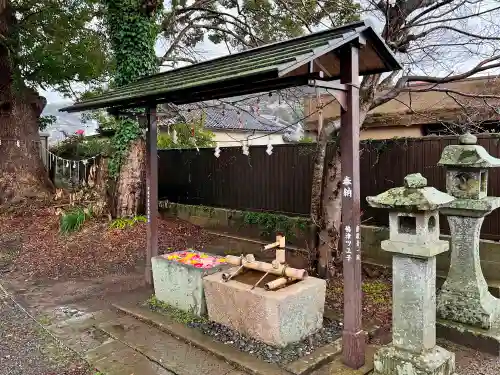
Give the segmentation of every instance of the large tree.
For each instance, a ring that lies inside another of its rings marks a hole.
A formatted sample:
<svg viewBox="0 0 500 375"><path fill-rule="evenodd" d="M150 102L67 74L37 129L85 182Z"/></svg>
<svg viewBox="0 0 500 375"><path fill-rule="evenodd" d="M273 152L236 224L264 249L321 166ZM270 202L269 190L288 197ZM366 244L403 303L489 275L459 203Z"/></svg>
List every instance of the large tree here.
<svg viewBox="0 0 500 375"><path fill-rule="evenodd" d="M38 90L50 88L68 94L72 83L76 81L87 84L92 84L105 75L108 64L107 48L98 23L94 19L98 8L93 0L0 0L0 194L0 204L19 201L29 197L43 197L49 194L52 187L39 155L39 139L38 130L40 122L40 116L46 104L46 99L39 95Z"/></svg>
<svg viewBox="0 0 500 375"><path fill-rule="evenodd" d="M180 63L197 63L202 57L196 47L205 37L216 44L225 44L230 52L247 49L261 45L307 34L326 23L330 26L338 26L357 19L360 7L353 0L295 0L195 0L189 3L184 0L172 0L171 6L166 12L162 25L163 35L166 40L166 48L160 61L163 66L173 67Z"/></svg>
<svg viewBox="0 0 500 375"><path fill-rule="evenodd" d="M164 65L179 61L193 62L197 57L193 49L206 32L214 43L225 43L229 49L244 49L264 43L310 32L320 28L335 26L357 16L370 17L378 22L379 30L388 45L403 63L404 70L388 75L378 75L367 76L362 79L360 94L361 126L369 111L391 100L397 100L398 95L420 91L444 91L460 104L472 96L484 102L485 111L496 111L496 107L487 102L491 99L498 99L498 95L462 92L443 87L442 84L466 78L479 73L490 74L500 67L500 3L496 0L365 0L358 6L349 1L265 0L250 0L212 1L199 0L189 5L175 5L164 22L164 29L170 45L163 58ZM324 170L326 143L334 137L339 127L338 120L326 123L318 138L318 143L311 209L311 216L320 229L319 252L324 254L334 252L334 258L340 259L339 238L341 198L339 193L341 170L339 149L326 164L328 169ZM326 259L320 259L319 272L326 276L336 269L335 262L328 264ZM424 87L410 84L417 81L431 83ZM411 100L407 110L412 111ZM175 46L183 46L181 52ZM469 106L463 104L464 111Z"/></svg>
<svg viewBox="0 0 500 375"><path fill-rule="evenodd" d="M101 0L105 8L104 17L111 42L115 66L112 75L111 86L115 87L130 83L142 76L152 74L158 71L159 67L155 51L155 44L158 34L158 28L157 21L159 12L162 8L160 1L150 0ZM133 114L116 114L119 119L117 131L112 141L112 158L110 162L110 175L116 179L113 204L113 214L118 217L128 217L137 215L142 206L144 197L145 177L145 142L139 125Z"/></svg>

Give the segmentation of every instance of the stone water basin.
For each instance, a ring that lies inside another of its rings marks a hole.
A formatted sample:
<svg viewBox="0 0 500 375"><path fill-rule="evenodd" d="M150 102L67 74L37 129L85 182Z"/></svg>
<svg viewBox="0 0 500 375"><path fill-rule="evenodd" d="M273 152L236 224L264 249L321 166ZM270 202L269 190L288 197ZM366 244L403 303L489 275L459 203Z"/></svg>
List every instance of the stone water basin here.
<svg viewBox="0 0 500 375"><path fill-rule="evenodd" d="M256 288L252 289L253 285L265 274L260 271L248 270L225 283L222 279L222 272L215 273L205 276L203 280L208 316L210 320L226 326L244 335L273 346L284 347L291 343L297 342L319 330L322 326L324 309L326 286L325 280L309 277L276 290L267 291L262 287L265 283L281 277L269 274ZM224 271L230 273L236 271L238 267Z"/></svg>
<svg viewBox="0 0 500 375"><path fill-rule="evenodd" d="M226 262L225 258L203 252L191 250L173 252L152 258L152 269L155 294L157 299L179 309L190 312L196 315L201 316L206 314L206 306L202 280L204 276L221 271L230 267Z"/></svg>

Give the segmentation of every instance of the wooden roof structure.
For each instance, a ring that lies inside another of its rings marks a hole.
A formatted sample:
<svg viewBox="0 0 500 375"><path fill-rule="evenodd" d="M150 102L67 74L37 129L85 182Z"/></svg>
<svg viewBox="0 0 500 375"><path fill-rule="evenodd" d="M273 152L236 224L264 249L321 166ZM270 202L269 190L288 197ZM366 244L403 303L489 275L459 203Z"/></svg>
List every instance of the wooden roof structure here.
<svg viewBox="0 0 500 375"><path fill-rule="evenodd" d="M366 43L359 52L359 75L366 75L402 69L400 65L389 49L367 21L358 21L344 26L315 33L285 41L267 45L142 78L133 83L108 91L98 96L61 109L59 111L74 112L103 108L114 108L121 109L142 107L146 105L165 103L184 104L280 89L303 85L307 85L310 79L320 78L320 70L326 75L328 80L338 80L340 76L339 50L344 46L360 38ZM314 67L308 66L314 61Z"/></svg>
<svg viewBox="0 0 500 375"><path fill-rule="evenodd" d="M305 85L330 90L342 107L340 125L342 176L342 233L347 234L342 238L344 290L343 362L351 368L360 368L365 362L366 335L362 328L362 301L360 218L359 131L359 76L387 72L400 69L400 64L370 24L363 20L348 25L257 48L142 78L133 83L110 90L98 96L59 110L73 112L106 108L112 113L118 113L122 110L145 107L147 128L146 208L148 220L145 276L147 283L152 284L152 273L151 258L158 255L158 168L157 145L157 105L163 103L184 104L282 89ZM332 263L330 246L321 246L319 251L318 274L323 277L328 277ZM322 126L321 115L317 128Z"/></svg>

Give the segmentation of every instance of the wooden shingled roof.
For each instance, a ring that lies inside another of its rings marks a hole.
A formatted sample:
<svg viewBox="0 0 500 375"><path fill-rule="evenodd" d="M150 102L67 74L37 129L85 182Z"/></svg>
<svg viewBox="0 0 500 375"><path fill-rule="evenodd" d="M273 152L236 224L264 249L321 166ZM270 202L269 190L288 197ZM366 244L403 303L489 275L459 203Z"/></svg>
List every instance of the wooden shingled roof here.
<svg viewBox="0 0 500 375"><path fill-rule="evenodd" d="M192 65L145 77L135 82L106 92L101 95L61 109L61 111L74 112L103 108L125 109L164 103L183 104L247 94L287 88L295 86L306 85L311 78L319 78L320 66L325 68L328 79L338 79L340 75L339 53L343 46L361 39L366 42L359 54L359 65L360 75L364 75L399 70L401 66L383 41L368 22L362 21L277 43L267 45ZM311 72L309 62L317 61Z"/></svg>

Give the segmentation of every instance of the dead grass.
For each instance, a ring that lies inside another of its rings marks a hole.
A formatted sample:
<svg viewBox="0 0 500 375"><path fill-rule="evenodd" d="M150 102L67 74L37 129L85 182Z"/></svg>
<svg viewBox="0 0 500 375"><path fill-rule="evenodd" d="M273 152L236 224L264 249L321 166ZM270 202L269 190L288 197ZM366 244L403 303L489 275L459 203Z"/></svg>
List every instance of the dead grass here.
<svg viewBox="0 0 500 375"><path fill-rule="evenodd" d="M363 321L368 323L374 323L383 326L390 325L392 320L392 283L390 278L384 276L372 277L374 278L365 277L362 284L363 298L362 302L363 310ZM343 275L339 276L329 281L326 294L326 306L331 309L339 315L343 315Z"/></svg>
<svg viewBox="0 0 500 375"><path fill-rule="evenodd" d="M131 228L121 229L111 229L107 220L95 219L85 223L80 231L67 235L59 234L59 217L54 214L54 207L39 205L40 206L24 207L14 212L10 211L0 214L0 245L10 239L17 238L18 249L9 249L9 254L15 253L10 262L9 272L20 273L25 279L53 279L97 277L112 273L127 273L143 264L146 245L146 224L138 223ZM201 229L183 221L159 219L159 248L165 252L170 248L183 250L190 246L200 249L211 237ZM3 235L8 233L8 239Z"/></svg>

